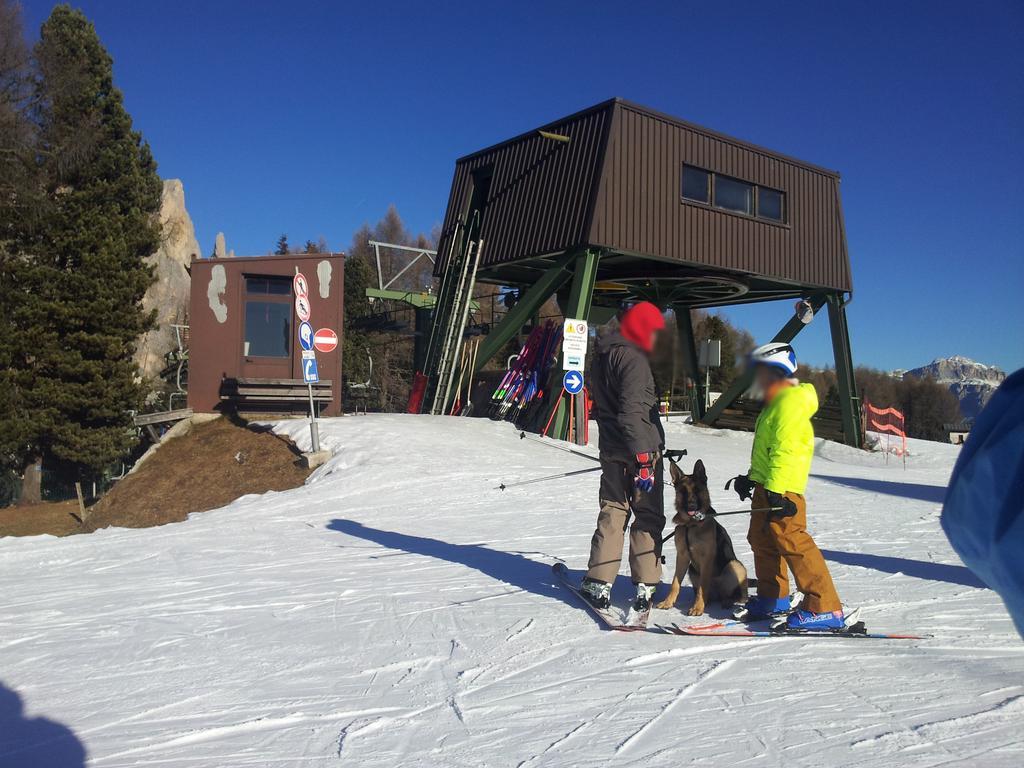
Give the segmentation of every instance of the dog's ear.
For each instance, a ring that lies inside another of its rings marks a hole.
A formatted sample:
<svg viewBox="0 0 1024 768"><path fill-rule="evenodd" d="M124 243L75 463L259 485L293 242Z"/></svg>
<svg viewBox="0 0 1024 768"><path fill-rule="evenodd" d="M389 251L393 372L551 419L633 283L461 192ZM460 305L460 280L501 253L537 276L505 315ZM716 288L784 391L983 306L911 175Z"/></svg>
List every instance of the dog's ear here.
<svg viewBox="0 0 1024 768"><path fill-rule="evenodd" d="M702 482L706 484L707 478L705 467L702 460L698 459L695 464L692 475Z"/></svg>
<svg viewBox="0 0 1024 768"><path fill-rule="evenodd" d="M683 473L675 461L669 461L670 467L670 475L673 485L677 484L682 478L684 476Z"/></svg>

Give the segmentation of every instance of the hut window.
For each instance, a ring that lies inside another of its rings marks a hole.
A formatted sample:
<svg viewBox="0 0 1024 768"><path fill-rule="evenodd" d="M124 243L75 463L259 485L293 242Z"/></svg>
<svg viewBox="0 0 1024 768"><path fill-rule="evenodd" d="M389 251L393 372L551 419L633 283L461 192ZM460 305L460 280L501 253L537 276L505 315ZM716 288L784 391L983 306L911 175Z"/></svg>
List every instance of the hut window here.
<svg viewBox="0 0 1024 768"><path fill-rule="evenodd" d="M784 220L784 196L782 192L768 188L762 187L758 187L757 206L757 217L780 222Z"/></svg>
<svg viewBox="0 0 1024 768"><path fill-rule="evenodd" d="M714 181L714 205L722 209L753 215L754 185L729 177L716 174Z"/></svg>
<svg viewBox="0 0 1024 768"><path fill-rule="evenodd" d="M682 174L682 194L683 198L704 203L710 202L710 180L711 174L707 171L688 165L683 165Z"/></svg>

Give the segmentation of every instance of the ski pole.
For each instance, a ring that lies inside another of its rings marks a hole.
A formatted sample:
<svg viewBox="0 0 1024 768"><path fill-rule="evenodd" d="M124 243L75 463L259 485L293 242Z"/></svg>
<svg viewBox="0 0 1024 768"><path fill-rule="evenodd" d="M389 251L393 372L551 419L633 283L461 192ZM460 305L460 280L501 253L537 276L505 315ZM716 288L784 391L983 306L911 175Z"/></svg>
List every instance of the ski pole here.
<svg viewBox="0 0 1024 768"><path fill-rule="evenodd" d="M553 480L592 472L599 471L603 468L599 466L579 470L561 473L523 481L516 482L507 484L503 483L495 488L503 491L504 489L514 487Z"/></svg>
<svg viewBox="0 0 1024 768"><path fill-rule="evenodd" d="M540 438L534 437L524 431L520 431L520 439L528 439L546 446L595 461L600 461L599 457L588 454L551 442L544 441ZM672 449L665 451L663 457L672 460L687 455L687 449Z"/></svg>
<svg viewBox="0 0 1024 768"><path fill-rule="evenodd" d="M589 459L593 461L600 461L599 457L588 454L560 445L550 442L543 441L542 439L530 436L525 431L521 431L520 435L520 439L529 439L534 442L575 455Z"/></svg>

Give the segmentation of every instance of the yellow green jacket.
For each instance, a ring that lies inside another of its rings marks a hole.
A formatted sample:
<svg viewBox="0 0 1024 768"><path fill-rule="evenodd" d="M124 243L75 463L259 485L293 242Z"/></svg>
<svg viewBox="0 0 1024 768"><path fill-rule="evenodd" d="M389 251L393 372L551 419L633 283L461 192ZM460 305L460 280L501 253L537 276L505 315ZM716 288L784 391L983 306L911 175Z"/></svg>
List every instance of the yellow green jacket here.
<svg viewBox="0 0 1024 768"><path fill-rule="evenodd" d="M783 388L764 408L757 419L751 457L750 479L763 485L767 490L779 493L792 492L801 494L805 491L814 450L814 431L810 420L818 408L817 394L812 384L804 383Z"/></svg>

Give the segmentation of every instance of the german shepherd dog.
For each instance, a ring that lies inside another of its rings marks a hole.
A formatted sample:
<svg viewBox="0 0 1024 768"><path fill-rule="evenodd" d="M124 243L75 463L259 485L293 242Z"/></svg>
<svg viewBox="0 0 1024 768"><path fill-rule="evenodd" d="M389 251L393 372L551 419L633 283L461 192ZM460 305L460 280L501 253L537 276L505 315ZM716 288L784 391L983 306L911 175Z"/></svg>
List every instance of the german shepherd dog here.
<svg viewBox="0 0 1024 768"><path fill-rule="evenodd" d="M708 491L706 472L702 460L695 463L692 475L685 474L674 461L670 462L670 473L675 492L674 540L676 549L675 573L668 596L655 607L662 609L674 607L678 597L684 575L688 573L695 590L695 601L687 613L692 617L704 614L706 601L717 599L726 607L746 601L748 594L747 572L743 565L737 560L730 537L724 528L714 519Z"/></svg>

